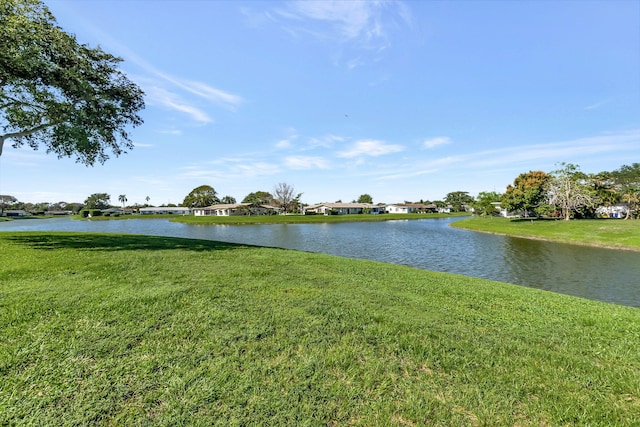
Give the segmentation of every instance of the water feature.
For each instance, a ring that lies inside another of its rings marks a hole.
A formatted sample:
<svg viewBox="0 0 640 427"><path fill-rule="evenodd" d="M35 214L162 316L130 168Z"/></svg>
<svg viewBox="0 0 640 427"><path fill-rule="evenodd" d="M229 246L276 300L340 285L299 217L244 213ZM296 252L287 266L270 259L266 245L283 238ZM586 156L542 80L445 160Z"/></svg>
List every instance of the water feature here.
<svg viewBox="0 0 640 427"><path fill-rule="evenodd" d="M285 248L400 264L430 270L454 273L495 280L629 306L640 307L640 252L594 248L473 232L449 227L450 223L458 218L352 223L244 225L240 226L218 225L190 225L172 222L165 219L155 219L99 221L80 221L66 218L0 221L0 231L38 230L129 233L205 239Z"/></svg>

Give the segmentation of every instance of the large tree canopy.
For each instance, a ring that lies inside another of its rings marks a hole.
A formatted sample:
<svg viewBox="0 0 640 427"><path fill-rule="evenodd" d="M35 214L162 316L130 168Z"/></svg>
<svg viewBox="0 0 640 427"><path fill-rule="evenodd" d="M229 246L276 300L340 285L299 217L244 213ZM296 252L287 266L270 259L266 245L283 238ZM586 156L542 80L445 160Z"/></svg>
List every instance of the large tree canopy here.
<svg viewBox="0 0 640 427"><path fill-rule="evenodd" d="M127 132L128 127L143 124L138 112L144 108L143 91L116 68L122 60L103 51L77 42L75 36L63 31L47 7L40 0L1 0L0 5L0 156L5 142L10 140L14 148L27 145L34 149L44 145L49 153L54 153L61 157L76 157L76 161L88 165L107 160L109 151L117 156L134 147Z"/></svg>
<svg viewBox="0 0 640 427"><path fill-rule="evenodd" d="M474 198L464 191L454 191L456 192L451 192L446 195L444 202L452 207L455 212L463 212L465 209L465 205L468 205L474 202Z"/></svg>
<svg viewBox="0 0 640 427"><path fill-rule="evenodd" d="M640 163L634 163L631 165L624 165L612 173L617 183L618 191L623 202L627 204L628 207L626 219L631 218L631 212L637 210L640 203Z"/></svg>
<svg viewBox="0 0 640 427"><path fill-rule="evenodd" d="M367 193L360 195L358 199L357 198L357 203L364 203L373 204L373 200L372 196Z"/></svg>
<svg viewBox="0 0 640 427"><path fill-rule="evenodd" d="M2 214L7 206L17 202L19 200L13 196L9 195L0 195L0 214Z"/></svg>
<svg viewBox="0 0 640 427"><path fill-rule="evenodd" d="M110 195L106 193L94 193L87 198L84 203L86 209L108 209L110 206Z"/></svg>
<svg viewBox="0 0 640 427"><path fill-rule="evenodd" d="M546 202L547 197L546 186L549 177L544 171L529 171L531 172L521 174L515 178L513 185L508 185L506 191L502 197L501 207L510 211L523 211L527 217L529 210L538 208Z"/></svg>
<svg viewBox="0 0 640 427"><path fill-rule="evenodd" d="M500 202L502 198L502 194L494 191L489 192L480 192L476 198L473 205L475 209L475 213L482 216L490 215L494 215L499 213L497 206L493 203Z"/></svg>
<svg viewBox="0 0 640 427"><path fill-rule="evenodd" d="M264 191L253 192L248 194L242 201L242 203L250 203L258 205L269 205L274 202L274 198L272 194L268 192Z"/></svg>
<svg viewBox="0 0 640 427"><path fill-rule="evenodd" d="M219 203L216 190L212 187L208 185L201 185L190 192L185 198L183 202L183 206L188 207L205 207L210 206L214 204Z"/></svg>

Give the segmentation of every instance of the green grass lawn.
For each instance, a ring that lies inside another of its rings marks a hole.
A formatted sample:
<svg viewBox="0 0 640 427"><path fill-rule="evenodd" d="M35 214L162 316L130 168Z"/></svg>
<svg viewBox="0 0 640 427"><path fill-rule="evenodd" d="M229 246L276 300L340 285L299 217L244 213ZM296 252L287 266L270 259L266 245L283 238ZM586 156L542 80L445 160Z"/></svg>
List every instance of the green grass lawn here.
<svg viewBox="0 0 640 427"><path fill-rule="evenodd" d="M498 217L470 217L454 223L451 226L477 231L502 234L521 237L534 238L567 243L625 249L640 250L640 221L634 220L606 219L584 220L576 220L566 221L562 220L510 219Z"/></svg>
<svg viewBox="0 0 640 427"><path fill-rule="evenodd" d="M367 426L479 425L556 426L569 425L636 426L640 417L640 310L467 277L425 271L402 266L287 250L187 239L109 234L0 232L0 425L134 425L309 426L344 425Z"/></svg>

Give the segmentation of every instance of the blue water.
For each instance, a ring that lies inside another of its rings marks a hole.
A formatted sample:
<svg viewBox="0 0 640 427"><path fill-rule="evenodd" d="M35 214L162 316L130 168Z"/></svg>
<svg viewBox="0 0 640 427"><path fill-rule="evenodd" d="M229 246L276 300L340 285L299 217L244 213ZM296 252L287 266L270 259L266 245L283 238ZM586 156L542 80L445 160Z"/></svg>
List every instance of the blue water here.
<svg viewBox="0 0 640 427"><path fill-rule="evenodd" d="M458 218L352 223L244 225L240 226L216 225L188 225L160 219L97 221L79 221L65 218L19 220L0 223L0 231L20 231L25 230L107 232L194 238L292 249L400 264L428 270L447 272L500 281L628 306L640 307L640 253L636 252L577 246L466 231L449 227L450 223Z"/></svg>

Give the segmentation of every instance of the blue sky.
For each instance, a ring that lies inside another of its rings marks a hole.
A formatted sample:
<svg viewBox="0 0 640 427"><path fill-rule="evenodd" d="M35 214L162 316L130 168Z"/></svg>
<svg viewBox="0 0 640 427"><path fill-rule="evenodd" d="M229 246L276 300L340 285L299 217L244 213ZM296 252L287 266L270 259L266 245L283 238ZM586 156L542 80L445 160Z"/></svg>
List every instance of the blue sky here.
<svg viewBox="0 0 640 427"><path fill-rule="evenodd" d="M121 69L146 92L145 124L131 132L136 148L129 153L92 168L26 148L13 149L8 142L0 159L0 194L10 194L25 202L82 202L92 193L108 193L116 206L119 194L125 194L129 203L179 204L195 186L213 185L220 197L230 195L239 201L253 191L271 191L280 181L292 185L306 203L356 200L362 193L370 194L376 203L443 199L448 192L503 191L518 174L532 170L553 171L559 162L577 163L585 173L611 170L640 160L640 1L594 1L304 1L278 2L135 0L46 0L61 26L82 41L124 58Z"/></svg>

